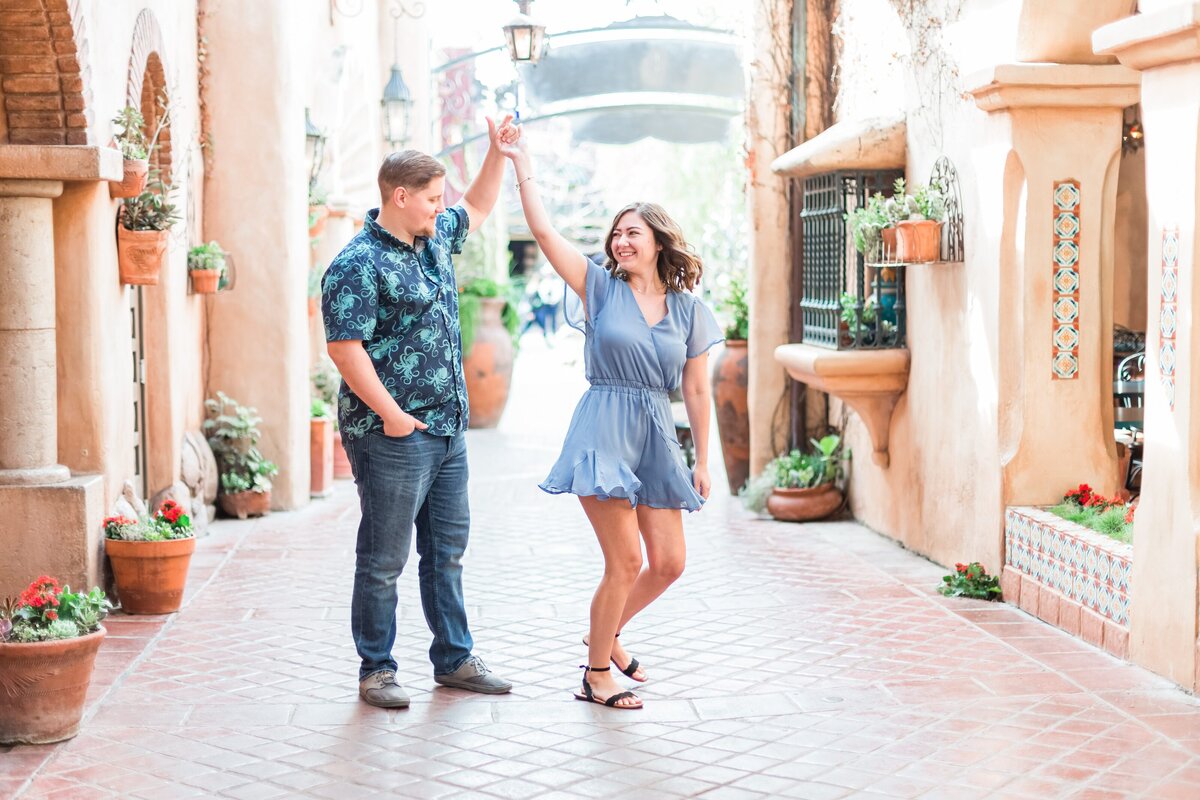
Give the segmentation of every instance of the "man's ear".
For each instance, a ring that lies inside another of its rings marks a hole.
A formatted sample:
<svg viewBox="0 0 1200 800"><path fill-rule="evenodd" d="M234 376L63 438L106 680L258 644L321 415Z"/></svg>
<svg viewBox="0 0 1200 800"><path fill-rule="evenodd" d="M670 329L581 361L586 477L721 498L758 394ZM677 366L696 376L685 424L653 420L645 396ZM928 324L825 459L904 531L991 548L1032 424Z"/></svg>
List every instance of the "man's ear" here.
<svg viewBox="0 0 1200 800"><path fill-rule="evenodd" d="M408 199L409 195L406 188L401 186L394 189L392 197L393 202L400 208L404 208Z"/></svg>

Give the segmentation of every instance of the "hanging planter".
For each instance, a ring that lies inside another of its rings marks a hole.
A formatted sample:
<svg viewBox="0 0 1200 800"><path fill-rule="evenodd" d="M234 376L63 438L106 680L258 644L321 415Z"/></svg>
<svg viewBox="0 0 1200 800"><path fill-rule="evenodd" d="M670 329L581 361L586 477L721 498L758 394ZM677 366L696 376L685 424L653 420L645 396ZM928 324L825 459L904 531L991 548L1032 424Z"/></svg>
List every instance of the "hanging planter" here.
<svg viewBox="0 0 1200 800"><path fill-rule="evenodd" d="M897 260L903 263L927 263L936 261L940 258L942 222L938 221L925 219L927 220L911 221L907 220L897 223L896 230L897 249L898 253Z"/></svg>
<svg viewBox="0 0 1200 800"><path fill-rule="evenodd" d="M147 181L149 170L149 160L145 158L133 159L125 158L123 162L123 177L120 182L109 182L109 193L111 198L118 199L135 197L143 191Z"/></svg>
<svg viewBox="0 0 1200 800"><path fill-rule="evenodd" d="M225 270L227 254L215 240L207 243L193 247L188 254L188 264L189 274L192 280L193 291L198 294L208 294L217 292Z"/></svg>
<svg viewBox="0 0 1200 800"><path fill-rule="evenodd" d="M115 132L113 139L113 145L123 153L123 180L108 183L110 198L119 199L136 197L145 189L149 171L149 145L144 132L145 121L139 110L132 106L125 106L112 121Z"/></svg>
<svg viewBox="0 0 1200 800"><path fill-rule="evenodd" d="M138 196L122 200L117 229L118 261L121 282L125 284L156 285L168 250L170 229L179 219L175 205L169 202L170 186L158 180L152 180Z"/></svg>
<svg viewBox="0 0 1200 800"><path fill-rule="evenodd" d="M119 273L122 284L143 285L156 285L159 280L159 275L167 254L169 242L169 231L136 231L118 227L117 233Z"/></svg>

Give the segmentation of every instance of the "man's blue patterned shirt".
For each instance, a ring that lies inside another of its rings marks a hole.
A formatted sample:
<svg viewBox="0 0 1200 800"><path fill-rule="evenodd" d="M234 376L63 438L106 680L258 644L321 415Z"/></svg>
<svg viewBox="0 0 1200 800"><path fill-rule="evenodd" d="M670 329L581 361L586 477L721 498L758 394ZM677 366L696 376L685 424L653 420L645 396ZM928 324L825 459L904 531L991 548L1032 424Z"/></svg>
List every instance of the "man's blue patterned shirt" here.
<svg viewBox="0 0 1200 800"><path fill-rule="evenodd" d="M361 340L381 382L402 409L427 425L429 434L453 437L468 425L468 401L463 373L458 300L452 254L459 254L469 230L468 214L460 205L439 214L433 238L416 237L415 247L400 241L377 222L378 208L368 212L363 228L331 262L322 280L322 309L327 341ZM382 420L342 381L337 412L342 434L355 440L371 432L382 432Z"/></svg>

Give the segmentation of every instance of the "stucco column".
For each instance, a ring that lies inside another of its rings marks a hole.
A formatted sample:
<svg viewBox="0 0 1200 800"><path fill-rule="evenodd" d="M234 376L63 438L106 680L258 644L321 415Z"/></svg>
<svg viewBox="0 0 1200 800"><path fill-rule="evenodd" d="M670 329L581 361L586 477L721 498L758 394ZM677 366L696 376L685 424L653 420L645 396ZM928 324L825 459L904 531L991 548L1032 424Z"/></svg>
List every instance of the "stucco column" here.
<svg viewBox="0 0 1200 800"><path fill-rule="evenodd" d="M967 80L978 106L991 114L988 146L977 149L978 195L999 212L999 416L1004 505L1043 505L1059 501L1067 488L1085 481L1107 495L1116 491L1117 461L1112 432L1112 301L1115 203L1122 130L1122 109L1138 101L1138 74L1119 65L1012 64L996 66Z"/></svg>
<svg viewBox="0 0 1200 800"><path fill-rule="evenodd" d="M1092 38L1098 52L1116 55L1123 64L1142 71L1142 117L1146 146L1146 193L1148 205L1148 284L1145 399L1145 441L1141 499L1135 518L1130 647L1132 659L1183 685L1200 688L1200 645L1197 641L1197 560L1200 556L1200 381L1196 366L1200 345L1200 285L1194 277L1200 250L1200 196L1198 123L1200 112L1200 6L1193 4L1143 3L1145 13L1102 28Z"/></svg>
<svg viewBox="0 0 1200 800"><path fill-rule="evenodd" d="M244 405L256 407L262 419L261 452L281 468L272 492L273 508L293 508L309 501L309 424L307 281L310 253L307 231L307 181L309 170L305 155L303 80L307 20L288 0L262 0L252 3L226 3L216 6L206 18L208 81L205 95L214 146L211 171L206 172L203 240L217 239L237 260L237 286L212 302L207 335L210 351L209 396L221 389Z"/></svg>
<svg viewBox="0 0 1200 800"><path fill-rule="evenodd" d="M0 180L0 295L5 299L0 305L0 485L31 485L63 482L69 478L69 470L57 462L57 410L55 272L53 220L53 199L61 195L64 185L58 180Z"/></svg>
<svg viewBox="0 0 1200 800"><path fill-rule="evenodd" d="M754 48L747 113L747 161L749 169L748 210L752 222L750 246L749 283L751 306L748 352L748 407L750 418L750 471L753 476L788 443L787 416L777 419L776 411L789 387L785 370L774 358L775 347L787 343L790 326L792 261L787 181L770 170L771 163L790 148L791 0L766 0L754 4Z"/></svg>

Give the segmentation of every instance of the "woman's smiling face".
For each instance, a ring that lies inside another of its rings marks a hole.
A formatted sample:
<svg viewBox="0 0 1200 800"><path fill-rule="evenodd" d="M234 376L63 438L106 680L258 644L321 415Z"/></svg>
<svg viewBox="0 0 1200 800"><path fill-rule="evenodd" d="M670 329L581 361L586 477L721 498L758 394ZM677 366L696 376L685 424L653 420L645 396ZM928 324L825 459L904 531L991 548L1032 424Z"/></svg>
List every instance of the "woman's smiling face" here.
<svg viewBox="0 0 1200 800"><path fill-rule="evenodd" d="M630 211L619 217L610 234L609 246L612 257L620 268L628 272L640 275L652 275L656 267L658 255L661 248L655 239L653 231L637 211Z"/></svg>

